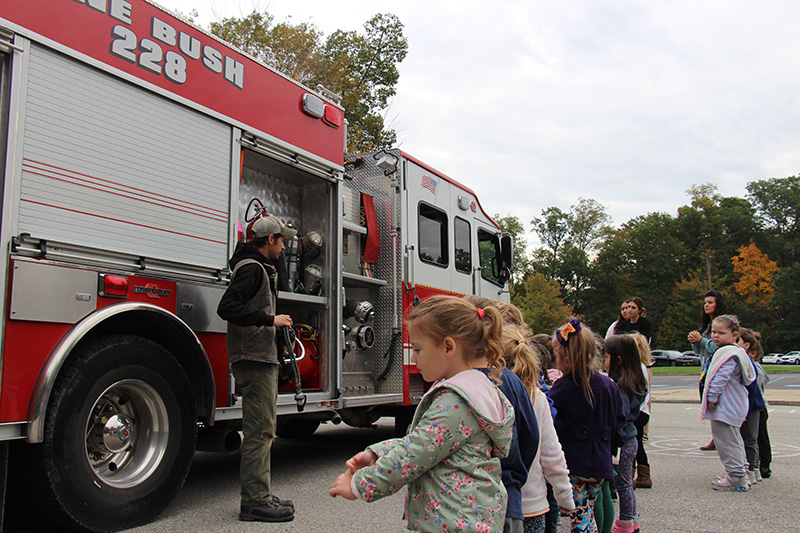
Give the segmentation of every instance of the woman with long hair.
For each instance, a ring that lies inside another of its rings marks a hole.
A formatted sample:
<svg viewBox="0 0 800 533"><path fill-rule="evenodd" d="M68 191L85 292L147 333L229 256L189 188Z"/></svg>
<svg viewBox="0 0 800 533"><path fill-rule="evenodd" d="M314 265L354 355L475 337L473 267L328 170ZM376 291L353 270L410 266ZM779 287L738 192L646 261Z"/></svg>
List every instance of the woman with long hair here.
<svg viewBox="0 0 800 533"><path fill-rule="evenodd" d="M692 348L701 359L701 364L704 368L718 347L711 340L711 322L718 316L724 315L728 313L727 305L724 296L718 291L710 290L705 294L703 304L699 329L689 332L687 339L692 344Z"/></svg>
<svg viewBox="0 0 800 533"><path fill-rule="evenodd" d="M628 307L629 301L625 299L622 303L620 307L620 312L617 320L610 325L606 333L605 338L607 339L613 335L619 333L618 329L620 328L624 321L628 319Z"/></svg>
<svg viewBox="0 0 800 533"><path fill-rule="evenodd" d="M652 324L650 320L646 318L647 314L643 299L639 297L632 297L628 302L628 317L623 323L621 327L616 328L622 332L638 331L648 340L648 344L652 342Z"/></svg>
<svg viewBox="0 0 800 533"><path fill-rule="evenodd" d="M699 329L689 332L687 339L691 343L693 351L701 358L701 363L700 394L702 395L706 371L714 353L718 347L711 341L711 324L715 318L728 313L727 306L724 296L718 291L710 290L705 294L702 309ZM701 450L707 451L711 451L716 449L713 438L708 444L700 447Z"/></svg>

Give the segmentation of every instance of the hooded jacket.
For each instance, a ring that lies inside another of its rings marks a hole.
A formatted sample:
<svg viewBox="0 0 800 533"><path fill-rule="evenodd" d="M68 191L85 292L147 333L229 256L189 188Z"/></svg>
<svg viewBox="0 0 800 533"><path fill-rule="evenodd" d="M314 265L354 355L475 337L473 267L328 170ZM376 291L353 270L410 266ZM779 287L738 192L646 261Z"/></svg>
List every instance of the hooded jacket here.
<svg viewBox="0 0 800 533"><path fill-rule="evenodd" d="M734 344L721 347L715 351L708 369L701 410L701 418L720 421L740 428L749 410L749 399L747 386L757 378L755 368L744 349ZM708 409L708 403L718 403L715 409Z"/></svg>
<svg viewBox="0 0 800 533"><path fill-rule="evenodd" d="M399 491L402 486L407 485L406 514L409 529L415 531L502 532L505 518L507 494L501 480L500 458L508 455L512 441L514 414L510 403L479 370L466 370L448 379L436 382L420 401L409 434L402 438L388 440L368 447L379 457L374 465L360 469L352 476L351 487L354 494L367 501L374 501Z"/></svg>
<svg viewBox="0 0 800 533"><path fill-rule="evenodd" d="M228 322L226 342L230 363L244 359L278 364L275 340L274 318L276 301L275 277L276 270L269 260L255 247L239 242L229 263L232 273L231 282L219 303L217 312L219 316Z"/></svg>

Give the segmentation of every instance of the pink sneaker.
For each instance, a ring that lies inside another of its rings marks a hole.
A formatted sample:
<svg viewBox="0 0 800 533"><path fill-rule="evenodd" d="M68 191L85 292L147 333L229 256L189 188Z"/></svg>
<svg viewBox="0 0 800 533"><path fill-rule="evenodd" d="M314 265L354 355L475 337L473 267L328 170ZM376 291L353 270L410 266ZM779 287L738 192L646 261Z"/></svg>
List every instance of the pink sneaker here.
<svg viewBox="0 0 800 533"><path fill-rule="evenodd" d="M636 530L634 521L626 521L616 520L611 529L612 533L635 533Z"/></svg>

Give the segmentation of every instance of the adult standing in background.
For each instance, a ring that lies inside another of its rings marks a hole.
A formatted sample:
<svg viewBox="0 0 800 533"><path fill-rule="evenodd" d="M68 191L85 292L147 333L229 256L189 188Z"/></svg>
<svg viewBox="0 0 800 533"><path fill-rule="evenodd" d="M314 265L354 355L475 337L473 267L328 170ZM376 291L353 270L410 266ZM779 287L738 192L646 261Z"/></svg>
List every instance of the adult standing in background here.
<svg viewBox="0 0 800 533"><path fill-rule="evenodd" d="M647 314L643 299L639 297L632 297L628 302L628 318L616 330L623 332L637 331L647 339L649 344L652 344L652 324L650 320L646 318Z"/></svg>
<svg viewBox="0 0 800 533"><path fill-rule="evenodd" d="M694 351L701 359L701 365L704 369L718 347L711 340L711 324L714 318L728 313L725 298L720 292L712 290L705 294L703 303L703 307L699 329L689 332L688 339L691 344Z"/></svg>
<svg viewBox="0 0 800 533"><path fill-rule="evenodd" d="M620 313L618 319L613 323L609 327L605 336L606 339L617 333L624 321L628 319L628 307L629 301L627 300L621 303L620 309Z"/></svg>
<svg viewBox="0 0 800 533"><path fill-rule="evenodd" d="M705 294L703 304L699 329L689 332L687 339L691 343L693 351L701 358L701 383L703 383L705 378L705 373L713 355L718 347L711 341L711 325L715 317L727 314L727 305L724 296L718 291L710 290ZM715 450L715 444L713 439L707 444L700 447L701 450L708 451Z"/></svg>

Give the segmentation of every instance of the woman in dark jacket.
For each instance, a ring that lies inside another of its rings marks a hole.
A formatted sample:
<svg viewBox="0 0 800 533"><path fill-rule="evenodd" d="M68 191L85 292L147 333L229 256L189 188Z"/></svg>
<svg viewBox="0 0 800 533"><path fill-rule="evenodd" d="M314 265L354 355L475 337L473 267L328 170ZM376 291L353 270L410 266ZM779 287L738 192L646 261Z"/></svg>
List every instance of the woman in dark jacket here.
<svg viewBox="0 0 800 533"><path fill-rule="evenodd" d="M714 353L718 347L711 341L711 324L717 316L728 314L725 298L720 292L711 290L705 294L703 304L699 329L689 332L687 338L691 344L693 351L701 358L701 383L704 378L707 367ZM700 447L700 449L705 451L716 450L713 438L708 444Z"/></svg>

